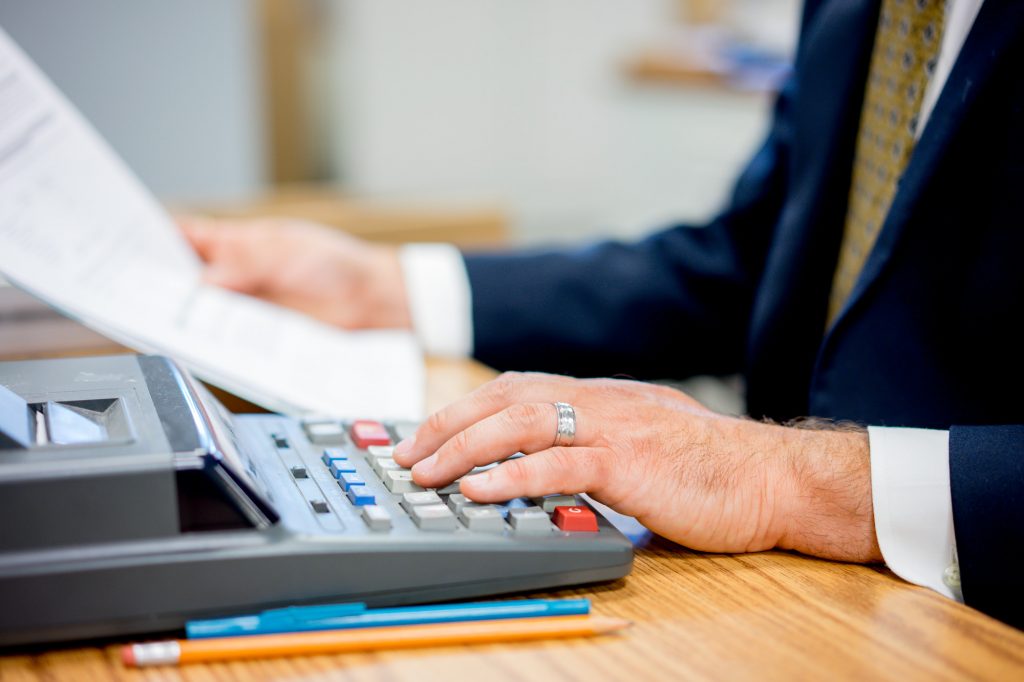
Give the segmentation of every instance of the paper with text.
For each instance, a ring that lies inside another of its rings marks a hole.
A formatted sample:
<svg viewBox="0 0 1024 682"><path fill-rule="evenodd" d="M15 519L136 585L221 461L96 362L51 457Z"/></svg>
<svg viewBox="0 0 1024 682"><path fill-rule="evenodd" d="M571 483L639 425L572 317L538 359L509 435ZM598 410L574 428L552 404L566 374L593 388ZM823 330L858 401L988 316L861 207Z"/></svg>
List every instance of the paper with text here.
<svg viewBox="0 0 1024 682"><path fill-rule="evenodd" d="M288 413L411 419L421 418L424 398L424 367L412 334L395 331L344 332L295 312L201 283L201 263L162 208L110 148L0 28L0 272L12 282L91 327L137 350L166 354L176 358L198 376L268 408Z"/></svg>

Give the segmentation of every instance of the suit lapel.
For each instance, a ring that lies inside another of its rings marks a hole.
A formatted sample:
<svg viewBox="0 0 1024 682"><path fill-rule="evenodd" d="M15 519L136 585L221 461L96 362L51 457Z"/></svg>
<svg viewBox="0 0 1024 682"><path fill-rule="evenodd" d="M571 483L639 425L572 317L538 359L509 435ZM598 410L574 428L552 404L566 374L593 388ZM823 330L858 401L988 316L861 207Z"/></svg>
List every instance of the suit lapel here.
<svg viewBox="0 0 1024 682"><path fill-rule="evenodd" d="M865 295L883 272L924 186L930 178L968 110L978 95L1004 47L1017 36L1024 21L1024 3L1013 0L985 0L913 153L882 229L845 306L827 334L829 338L843 324L843 320Z"/></svg>

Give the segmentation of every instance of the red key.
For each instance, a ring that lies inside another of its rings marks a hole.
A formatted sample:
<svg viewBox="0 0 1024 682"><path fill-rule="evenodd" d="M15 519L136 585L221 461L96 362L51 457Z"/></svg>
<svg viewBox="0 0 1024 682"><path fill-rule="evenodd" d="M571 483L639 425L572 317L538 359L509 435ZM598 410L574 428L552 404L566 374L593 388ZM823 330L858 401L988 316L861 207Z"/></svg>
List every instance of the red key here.
<svg viewBox="0 0 1024 682"><path fill-rule="evenodd" d="M391 439L384 425L376 421L364 420L354 421L351 427L350 434L353 441L356 446L361 449L365 449L369 446L373 445L384 446L391 445Z"/></svg>
<svg viewBox="0 0 1024 682"><path fill-rule="evenodd" d="M596 516L593 511L586 507L574 506L560 506L555 508L553 515L553 521L558 528L564 531L572 531L595 532L599 531Z"/></svg>

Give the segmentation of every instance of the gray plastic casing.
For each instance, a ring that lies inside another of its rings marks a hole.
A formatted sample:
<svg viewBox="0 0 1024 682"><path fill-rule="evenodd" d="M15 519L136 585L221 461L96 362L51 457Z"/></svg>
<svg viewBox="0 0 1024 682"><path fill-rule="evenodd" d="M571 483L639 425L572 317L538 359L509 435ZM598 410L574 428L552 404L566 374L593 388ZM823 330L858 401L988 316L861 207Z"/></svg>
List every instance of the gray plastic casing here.
<svg viewBox="0 0 1024 682"><path fill-rule="evenodd" d="M632 544L599 514L599 533L553 533L544 536L486 535L460 528L452 533L423 532L403 516L394 499L380 500L395 516L394 527L386 533L370 532L318 458L322 448L308 442L299 421L275 415L227 415L209 394L195 387L186 374L164 357L123 356L0 363L0 383L29 403L117 398L132 437L98 444L0 449L0 646L139 635L180 629L187 620L233 615L298 604L363 601L372 606L401 605L552 588L616 579L628 575L632 564ZM231 469L224 486L248 520L249 529L181 532L179 505L190 504L181 487L182 471ZM331 514L315 514L310 507L311 495L329 502ZM298 481L289 468L303 465L309 476ZM373 475L354 451L360 474Z"/></svg>

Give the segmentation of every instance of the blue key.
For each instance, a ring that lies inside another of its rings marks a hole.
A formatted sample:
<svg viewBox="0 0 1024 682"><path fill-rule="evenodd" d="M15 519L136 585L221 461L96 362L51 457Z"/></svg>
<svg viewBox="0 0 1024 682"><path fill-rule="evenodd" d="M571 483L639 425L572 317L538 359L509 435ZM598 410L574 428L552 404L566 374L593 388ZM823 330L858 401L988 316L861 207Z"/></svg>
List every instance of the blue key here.
<svg viewBox="0 0 1024 682"><path fill-rule="evenodd" d="M360 475L353 473L343 473L338 479L338 483L346 493L352 486L361 486L366 484L365 480Z"/></svg>
<svg viewBox="0 0 1024 682"><path fill-rule="evenodd" d="M332 460L330 464L329 469L332 474L336 479L340 479L343 474L354 474L356 471L354 464L346 460Z"/></svg>
<svg viewBox="0 0 1024 682"><path fill-rule="evenodd" d="M338 448L325 448L321 459L325 465L330 466L333 461L340 460L347 460L347 456L345 455L344 451Z"/></svg>
<svg viewBox="0 0 1024 682"><path fill-rule="evenodd" d="M348 488L347 495L352 504L359 506L375 505L375 499L374 495L368 492L365 486L353 485Z"/></svg>

